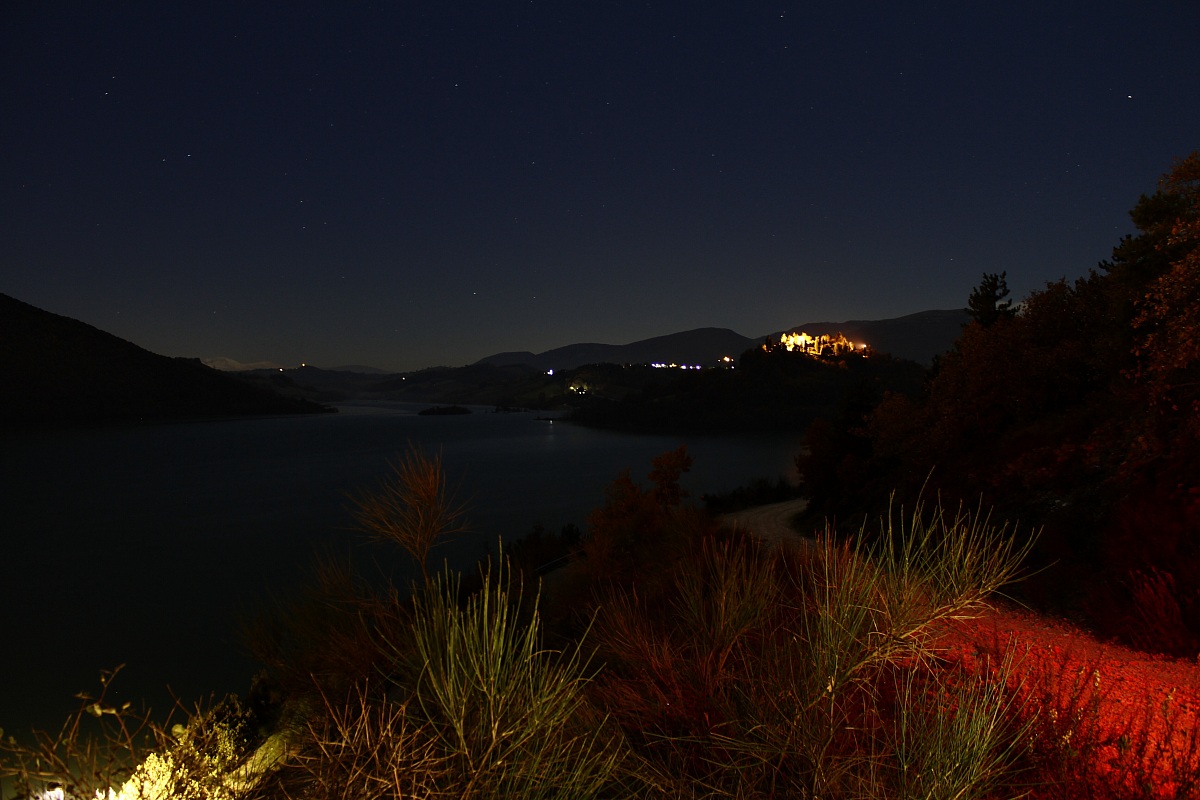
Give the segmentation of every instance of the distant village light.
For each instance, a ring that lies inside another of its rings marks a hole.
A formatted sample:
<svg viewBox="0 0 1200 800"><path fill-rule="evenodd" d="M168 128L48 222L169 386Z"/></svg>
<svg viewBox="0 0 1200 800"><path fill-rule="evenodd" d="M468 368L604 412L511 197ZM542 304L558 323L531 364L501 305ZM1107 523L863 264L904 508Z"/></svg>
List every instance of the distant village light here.
<svg viewBox="0 0 1200 800"><path fill-rule="evenodd" d="M836 356L846 353L853 353L856 349L856 345L845 337L840 332L834 335L824 334L813 336L802 331L781 334L778 345L763 345L763 349L768 350L781 346L789 352L799 352L812 356ZM869 348L866 344L860 344L857 349L865 355Z"/></svg>

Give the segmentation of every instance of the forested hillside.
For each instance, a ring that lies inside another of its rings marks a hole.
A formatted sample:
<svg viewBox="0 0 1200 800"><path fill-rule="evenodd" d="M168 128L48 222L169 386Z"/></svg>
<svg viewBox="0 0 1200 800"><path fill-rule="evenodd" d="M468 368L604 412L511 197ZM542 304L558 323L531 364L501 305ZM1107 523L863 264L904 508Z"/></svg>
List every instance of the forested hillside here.
<svg viewBox="0 0 1200 800"><path fill-rule="evenodd" d="M919 398L893 393L865 413L855 408L813 427L807 437L811 453L799 460L815 514L844 518L885 505L891 491L910 504L920 491L995 509L1000 516L1046 527L1035 558L1046 570L1028 585L1029 599L1069 611L1102 632L1160 652L1195 657L1200 644L1200 382L1200 154L1177 162L1152 196L1142 196L1130 214L1138 232L1119 241L1109 258L1077 281L1058 280L1010 306L1003 274L986 276L970 300L973 317L951 352L937 361Z"/></svg>

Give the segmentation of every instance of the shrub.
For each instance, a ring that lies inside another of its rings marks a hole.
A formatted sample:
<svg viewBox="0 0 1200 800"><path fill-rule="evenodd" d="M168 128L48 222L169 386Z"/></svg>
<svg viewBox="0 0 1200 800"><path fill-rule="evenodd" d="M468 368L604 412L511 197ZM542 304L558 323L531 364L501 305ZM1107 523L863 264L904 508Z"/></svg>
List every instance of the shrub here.
<svg viewBox="0 0 1200 800"><path fill-rule="evenodd" d="M1022 719L1022 702L1007 686L1015 671L1011 652L993 670L987 669L977 675L950 674L946 680L933 671L905 670L900 681L896 717L889 742L894 755L893 782L898 798L956 798L987 797L1011 776L1022 755L1033 723Z"/></svg>
<svg viewBox="0 0 1200 800"><path fill-rule="evenodd" d="M425 582L429 581L428 563L429 553L439 540L465 530L463 520L466 510L446 487L446 478L440 455L428 456L415 445L410 445L408 452L399 462L391 465L392 473L377 489L363 494L354 499L354 516L362 530L376 539L393 543L411 555L420 567Z"/></svg>
<svg viewBox="0 0 1200 800"><path fill-rule="evenodd" d="M460 605L459 580L445 573L434 580L425 592L416 597L413 630L415 651L396 653L399 681L413 695L410 712L434 734L452 781L461 787L461 797L594 797L610 786L616 775L623 750L602 720L589 720L582 690L591 673L578 648L556 653L542 648L536 599L527 622L517 619L522 587L511 586L511 570L502 565L484 574L484 588Z"/></svg>
<svg viewBox="0 0 1200 800"><path fill-rule="evenodd" d="M116 707L107 699L112 682L123 666L101 672L99 694L79 693L80 706L55 733L34 729L31 743L24 743L11 736L0 739L0 777L13 777L19 798L43 797L42 787L58 786L66 797L92 797L95 791L105 792L124 783L136 767L152 750L158 739L149 711L136 709L129 702Z"/></svg>
<svg viewBox="0 0 1200 800"><path fill-rule="evenodd" d="M427 727L411 719L406 703L381 701L381 693L368 683L349 688L343 695L320 694L320 706L309 716L297 738L297 746L275 781L258 793L263 799L281 797L314 800L357 800L365 797L432 798L443 796L437 788L450 778L445 757Z"/></svg>
<svg viewBox="0 0 1200 800"><path fill-rule="evenodd" d="M233 800L260 782L263 775L272 770L282 754L279 738L260 743L257 714L231 695L205 708L197 706L184 722L167 728L153 721L148 711L135 711L129 702L114 708L105 698L118 669L102 673L99 695L80 694L81 705L55 736L35 729L33 745L24 745L11 738L0 743L0 776L15 776L16 798L62 798L96 800Z"/></svg>

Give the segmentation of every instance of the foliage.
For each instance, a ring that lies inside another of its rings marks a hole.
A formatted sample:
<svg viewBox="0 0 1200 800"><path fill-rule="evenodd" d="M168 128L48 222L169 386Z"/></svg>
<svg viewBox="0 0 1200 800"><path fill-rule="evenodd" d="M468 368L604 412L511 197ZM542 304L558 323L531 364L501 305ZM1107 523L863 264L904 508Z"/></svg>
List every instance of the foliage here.
<svg viewBox="0 0 1200 800"><path fill-rule="evenodd" d="M649 475L652 485L648 491L637 485L627 469L605 489L605 504L589 514L587 535L580 544L583 568L591 578L625 583L641 571L644 563L667 564L693 540L696 533L712 523L696 510L681 505L687 494L678 483L681 476L689 470L692 462L684 444L677 449L654 457Z"/></svg>
<svg viewBox="0 0 1200 800"><path fill-rule="evenodd" d="M770 352L755 347L742 355L735 369L679 370L626 368L625 372L647 371L660 374L632 391L598 397L589 393L572 418L583 424L644 432L681 433L780 430L803 431L816 416L832 411L846 394L858 391L864 385L901 391L919 389L922 369L918 364L883 354L844 354L836 358L816 358L778 348Z"/></svg>
<svg viewBox="0 0 1200 800"><path fill-rule="evenodd" d="M1161 182L1161 192L1178 200L1168 235L1156 244L1156 249L1171 255L1170 268L1151 282L1144 296L1139 300L1133 324L1138 335L1133 352L1139 357L1138 376L1147 383L1153 402L1200 411L1200 391L1196 388L1200 375L1200 232L1200 151L1177 163Z"/></svg>
<svg viewBox="0 0 1200 800"><path fill-rule="evenodd" d="M376 489L354 498L354 516L361 529L377 539L394 543L411 555L419 565L425 582L429 581L428 561L430 552L439 539L464 531L463 518L467 510L447 489L441 455L429 456L411 444L409 450L398 463L391 465L392 475Z"/></svg>
<svg viewBox="0 0 1200 800"><path fill-rule="evenodd" d="M379 643L400 640L410 628L411 613L406 594L390 583L369 582L356 574L351 565L328 556L318 559L312 577L300 595L277 601L273 606L243 624L242 639L279 691L292 698L325 695L343 695L353 686L377 676L388 660Z"/></svg>
<svg viewBox="0 0 1200 800"><path fill-rule="evenodd" d="M723 493L704 494L702 498L705 510L712 514L725 514L757 506L783 502L795 499L799 496L798 487L780 475L773 482L761 476L747 484Z"/></svg>
<svg viewBox="0 0 1200 800"><path fill-rule="evenodd" d="M417 600L414 622L415 653L396 653L400 664L416 655L422 668L408 688L417 690L415 712L432 727L452 773L464 788L461 797L558 797L581 798L595 796L610 784L620 758L619 746L602 724L592 729L581 722L584 700L581 689L588 679L588 665L576 647L565 653L544 650L535 601L529 620L517 619L517 606L522 590L511 585L511 572L501 566L484 576L485 588L459 606L457 581L449 576L440 578Z"/></svg>
<svg viewBox="0 0 1200 800"><path fill-rule="evenodd" d="M1194 697L1197 686L1146 686L1128 682L1130 676L1112 677L1112 662L1102 650L1081 639L1079 652L1070 647L1029 656L1025 682L1021 688L1028 727L1028 745L1022 757L1037 780L1031 782L1032 796L1038 800L1056 798L1191 800L1200 794L1200 728L1195 726L1180 697L1182 688Z"/></svg>
<svg viewBox="0 0 1200 800"><path fill-rule="evenodd" d="M983 327L988 327L1001 319L1011 318L1015 313L1011 301L1006 299L1010 294L1006 278L1006 272L996 273L984 273L980 283L970 294L967 306L972 318Z"/></svg>
<svg viewBox="0 0 1200 800"><path fill-rule="evenodd" d="M1200 653L1200 594L1195 590L1200 584L1200 540L1195 536L1200 527L1200 504L1195 497L1183 496L1176 487L1162 486L1131 496L1116 507L1104 544L1104 562L1114 565L1109 574L1113 578L1091 592L1088 598L1090 617L1107 620L1106 631L1141 650L1189 659Z"/></svg>
<svg viewBox="0 0 1200 800"><path fill-rule="evenodd" d="M1013 654L1009 652L995 668L974 676L956 676L950 681L930 680L929 675L913 669L902 670L898 680L897 714L891 745L895 752L897 796L903 798L959 798L988 796L1003 785L1005 777L1013 775L1023 753L1023 745L1030 733L1031 723L1013 722L1023 711L1019 700L1008 691L1008 679L1016 673Z"/></svg>
<svg viewBox="0 0 1200 800"><path fill-rule="evenodd" d="M207 710L198 709L185 723L173 726L168 736L164 730L160 735L159 747L138 765L130 778L114 796L112 800L235 800L248 785L253 785L282 753L268 749L272 757L258 759L243 768L257 735L252 714L231 696Z"/></svg>
<svg viewBox="0 0 1200 800"><path fill-rule="evenodd" d="M438 786L446 779L445 758L437 749L436 741L429 731L410 719L407 704L380 702L378 692L369 683L348 688L345 695L321 694L319 710L308 717L300 734L296 748L282 768L277 780L263 787L261 797L305 798L309 800L357 800L364 797L434 798L439 796Z"/></svg>

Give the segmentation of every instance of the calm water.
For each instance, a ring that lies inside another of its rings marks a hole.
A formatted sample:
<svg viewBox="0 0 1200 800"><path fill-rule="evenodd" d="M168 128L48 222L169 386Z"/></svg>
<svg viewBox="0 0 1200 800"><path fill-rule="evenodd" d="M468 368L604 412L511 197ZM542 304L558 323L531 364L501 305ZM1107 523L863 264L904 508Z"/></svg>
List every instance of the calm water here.
<svg viewBox="0 0 1200 800"><path fill-rule="evenodd" d="M584 527L587 512L602 502L604 486L626 467L642 481L653 456L687 442L695 464L683 484L695 494L728 490L758 477L790 476L800 437L676 437L624 435L537 420L529 414L418 417L414 407L346 406L338 415L221 421L20 436L0 442L0 602L4 655L0 659L0 726L10 731L60 724L77 691L96 688L99 670L125 662L118 699L147 699L158 709L168 704L167 686L188 703L211 692L244 691L255 666L237 644L236 619L304 581L315 549L362 554L346 505L346 495L375 485L410 441L442 454L451 482L472 504L472 534L440 554L459 567L469 567L484 551L484 542L520 537L537 522L555 530L569 521Z"/></svg>

